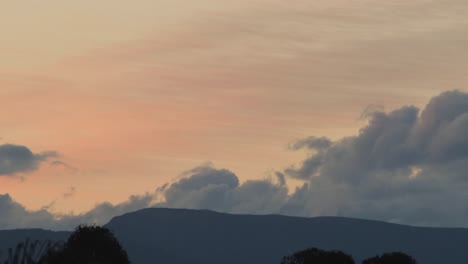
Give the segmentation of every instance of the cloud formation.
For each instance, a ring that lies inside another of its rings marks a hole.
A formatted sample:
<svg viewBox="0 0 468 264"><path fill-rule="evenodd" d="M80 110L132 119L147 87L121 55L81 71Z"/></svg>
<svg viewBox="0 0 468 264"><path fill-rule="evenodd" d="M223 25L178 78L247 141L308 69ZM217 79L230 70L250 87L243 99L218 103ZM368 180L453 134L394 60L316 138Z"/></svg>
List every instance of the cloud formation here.
<svg viewBox="0 0 468 264"><path fill-rule="evenodd" d="M368 122L357 135L334 140L323 137L311 137L300 140L289 146L293 150L308 149L310 154L299 166L286 168L283 172L277 172L269 179L251 180L241 183L234 173L226 169L217 169L207 165L190 170L179 180L164 185L152 193L130 197L126 202L119 204L101 203L85 214L54 216L46 210L31 212L12 200L8 195L0 196L0 229L15 227L42 227L56 229L70 229L80 223L93 223L104 224L114 216L148 207L163 207L209 209L221 212L263 214L276 213L299 216L320 216L325 215L367 218L406 224L430 226L468 226L468 129L468 93L449 91L435 97L421 110L413 106L405 106L389 112L374 111L368 115ZM287 177L303 180L303 185L288 193Z"/></svg>
<svg viewBox="0 0 468 264"><path fill-rule="evenodd" d="M58 156L57 152L50 151L38 153L33 153L30 149L25 146L9 144L0 145L0 176L9 176L14 175L20 173L24 173L36 170L41 162L45 161L49 158Z"/></svg>
<svg viewBox="0 0 468 264"><path fill-rule="evenodd" d="M53 224L54 219L51 213L44 209L36 211L28 211L20 204L16 202L7 194L3 195L0 195L0 229L26 228L27 227L49 227L52 222Z"/></svg>
<svg viewBox="0 0 468 264"><path fill-rule="evenodd" d="M236 213L265 213L278 212L288 198L288 190L283 181L279 179L277 184L270 180L250 180L240 184L237 176L233 173L224 169L219 170L208 166L203 166L192 170L190 176L182 179L159 190L163 195L165 201L156 205L162 207L188 208L195 209L209 209L217 211Z"/></svg>
<svg viewBox="0 0 468 264"><path fill-rule="evenodd" d="M284 183L282 173L277 173L279 184L268 180L248 181L239 185L236 175L228 171L205 168L197 170L189 177L166 187L163 191L166 201L164 205L170 207L204 208L233 213L278 213L303 216L333 215L368 218L408 224L436 226L467 226L468 220L468 174L468 94L460 91L448 91L435 97L421 110L414 106L404 106L389 112L378 110L368 113L368 122L356 136L350 136L334 141L325 137L310 137L289 145L294 150L305 148L311 151L310 156L304 160L300 166L287 168L284 175L303 180L305 184L288 195L288 189Z"/></svg>
<svg viewBox="0 0 468 264"><path fill-rule="evenodd" d="M39 210L28 210L22 205L12 199L9 194L0 195L0 230L8 229L27 228L43 228L53 230L73 230L77 225L85 223L92 224L105 224L113 217L129 212L149 207L152 205L153 195L148 194L139 196L132 196L125 202L115 205L106 202L98 204L91 210L83 214L54 214L49 211L47 206Z"/></svg>
<svg viewBox="0 0 468 264"><path fill-rule="evenodd" d="M105 224L113 217L129 212L150 207L167 207L178 208L207 209L224 212L257 214L278 212L288 198L287 188L281 175L278 175L276 180L251 180L241 184L235 174L225 169L216 169L210 166L201 166L188 171L185 177L173 183L162 186L153 193L132 196L126 201L116 205L106 202L98 204L91 210L83 214L69 214L55 215L47 211L47 207L37 211L28 211L23 206L16 202L8 195L0 196L0 214L2 218L0 222L0 229L35 227L57 230L69 230L82 223L95 224Z"/></svg>
<svg viewBox="0 0 468 264"><path fill-rule="evenodd" d="M305 185L293 194L283 212L288 214L312 216L326 214L370 218L411 224L432 225L466 226L468 222L468 198L465 194L468 189L468 108L468 94L458 91L449 91L432 98L419 115L419 109L413 106L405 106L387 113L378 111L371 114L367 125L361 129L358 135L332 142L328 147L319 149L314 147L315 138L307 139L300 145L316 151L310 157L303 161L301 166L287 169L286 173L290 176L306 180Z"/></svg>

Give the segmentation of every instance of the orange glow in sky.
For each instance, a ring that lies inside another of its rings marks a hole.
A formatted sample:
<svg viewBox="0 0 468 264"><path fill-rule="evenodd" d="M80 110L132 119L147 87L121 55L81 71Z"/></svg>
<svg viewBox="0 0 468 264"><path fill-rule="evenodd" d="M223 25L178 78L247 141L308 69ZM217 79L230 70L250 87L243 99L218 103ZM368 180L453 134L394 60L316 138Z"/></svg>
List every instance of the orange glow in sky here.
<svg viewBox="0 0 468 264"><path fill-rule="evenodd" d="M441 6L433 1L388 1L384 4L366 0L347 1L343 0L325 1L224 1L204 0L195 2L158 0L124 1L73 1L44 0L40 1L11 1L2 4L0 12L0 139L0 143L25 145L34 152L57 151L61 156L42 164L38 171L9 177L0 177L0 193L8 193L31 210L50 205L53 212L82 212L102 201L119 202L134 194L150 192L187 170L207 162L236 172L242 180L268 177L272 170L282 169L300 160L305 154L287 150L289 142L312 135L336 138L356 134L363 121L358 118L367 106L376 105L390 109L407 104L423 105L433 95L468 81L468 75L462 70L468 66L468 60L459 54L466 54L468 35L462 33L468 21L464 12L456 12L458 4ZM422 7L435 14L427 18L418 16Z"/></svg>

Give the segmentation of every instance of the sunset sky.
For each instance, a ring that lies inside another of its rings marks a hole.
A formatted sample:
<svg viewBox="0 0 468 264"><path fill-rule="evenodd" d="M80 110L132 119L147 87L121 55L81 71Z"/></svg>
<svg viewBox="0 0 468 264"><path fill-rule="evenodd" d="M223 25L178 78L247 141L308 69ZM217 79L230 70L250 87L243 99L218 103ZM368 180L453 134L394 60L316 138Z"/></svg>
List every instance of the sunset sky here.
<svg viewBox="0 0 468 264"><path fill-rule="evenodd" d="M19 0L2 2L0 12L0 146L24 146L33 153L32 163L23 168L3 169L0 160L0 194L9 195L14 203L31 213L46 212L55 215L81 215L106 201L114 205L127 202L131 195L143 196L168 183L173 183L205 168L227 169L238 177L240 184L250 180L278 181L275 176L285 174L289 195L305 180L292 172L316 152L322 152L314 145L307 151L296 145L309 136L325 137L336 143L345 137L358 135L375 112L384 113L410 105L424 109L430 100L443 92L457 89L461 99L468 90L468 2L459 0L440 1L302 0L290 1L268 0L244 0L232 1L206 0L192 1L170 0L107 1ZM365 215L371 218L417 224L425 221L384 217L378 214ZM408 167L413 175L425 170L426 158ZM305 215L342 214L340 210L321 210ZM5 149L0 155L5 160L10 150ZM463 225L465 217L456 222L447 224ZM445 224L427 220L429 224Z"/></svg>

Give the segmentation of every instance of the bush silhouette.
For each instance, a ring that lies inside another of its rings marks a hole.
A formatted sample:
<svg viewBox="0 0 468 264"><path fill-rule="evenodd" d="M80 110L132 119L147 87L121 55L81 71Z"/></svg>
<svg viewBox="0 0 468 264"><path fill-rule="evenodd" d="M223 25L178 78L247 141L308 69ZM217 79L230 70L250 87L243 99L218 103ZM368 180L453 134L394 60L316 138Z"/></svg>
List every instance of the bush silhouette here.
<svg viewBox="0 0 468 264"><path fill-rule="evenodd" d="M33 241L26 239L25 241L17 244L14 248L10 248L7 253L7 257L2 257L3 260L0 263L5 264L35 264L50 250L55 249L61 246L62 242L45 241L41 241L37 240Z"/></svg>
<svg viewBox="0 0 468 264"><path fill-rule="evenodd" d="M292 255L283 257L281 264L353 264L355 263L352 257L340 251L325 251L320 249L314 248L310 248L295 253Z"/></svg>
<svg viewBox="0 0 468 264"><path fill-rule="evenodd" d="M40 260L39 264L130 264L127 254L109 229L104 228L97 226L91 226L81 225L76 228L62 248L55 250L50 250L45 257Z"/></svg>
<svg viewBox="0 0 468 264"><path fill-rule="evenodd" d="M362 264L417 264L416 260L414 259L410 256L406 254L399 252L394 252L390 253L386 253L380 256L376 256L371 258L369 258L363 261Z"/></svg>

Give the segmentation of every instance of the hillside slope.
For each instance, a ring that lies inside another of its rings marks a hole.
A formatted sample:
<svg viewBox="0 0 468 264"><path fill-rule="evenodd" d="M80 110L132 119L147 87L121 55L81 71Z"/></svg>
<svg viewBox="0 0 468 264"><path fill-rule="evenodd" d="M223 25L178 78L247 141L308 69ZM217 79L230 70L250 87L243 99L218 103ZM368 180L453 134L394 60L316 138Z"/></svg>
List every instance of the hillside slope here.
<svg viewBox="0 0 468 264"><path fill-rule="evenodd" d="M157 263L205 263L246 264L279 263L282 256L307 247L317 247L325 249L339 249L351 254L359 261L363 258L390 251L403 251L413 256L422 264L435 264L446 263L457 264L466 263L468 259L468 229L454 228L426 228L405 226L375 221L332 217L305 218L274 215L259 216L247 215L233 215L201 210L167 209L146 209L114 218L106 226L114 231L136 264Z"/></svg>
<svg viewBox="0 0 468 264"><path fill-rule="evenodd" d="M468 229L458 228L425 228L391 224L383 222L335 217L304 218L274 215L234 215L202 210L152 208L126 214L113 219L105 226L112 230L125 248L134 264L164 263L179 264L199 263L208 264L212 263L239 264L263 264L279 263L283 256L308 247L317 247L325 249L338 249L353 255L359 264L363 258L390 251L403 251L413 256L422 264L438 264L442 263L463 264L468 262ZM64 240L69 236L70 232L55 232L37 229L0 231L0 250L5 253L7 249L28 238L32 240Z"/></svg>

